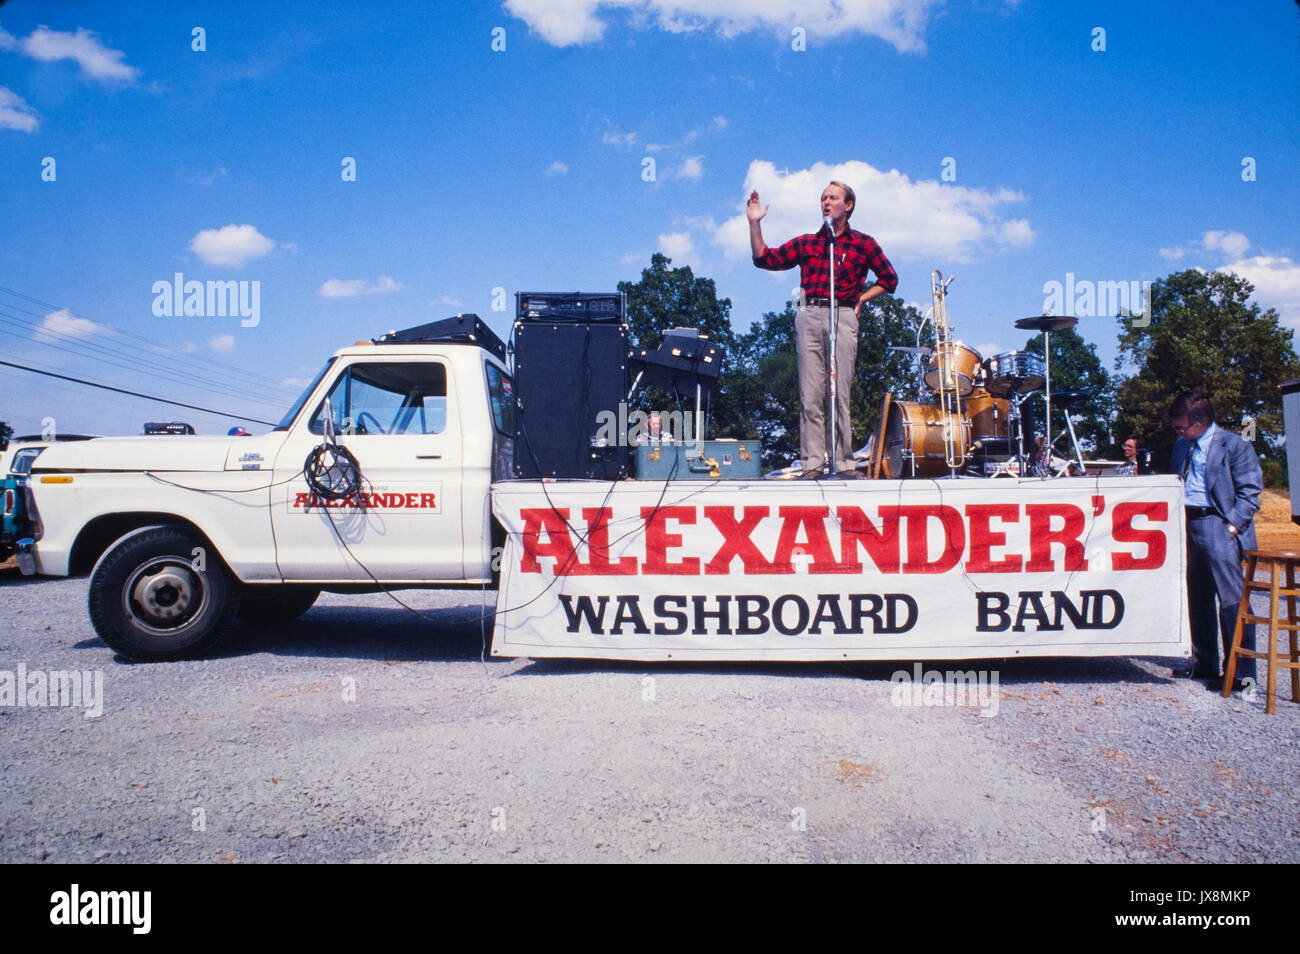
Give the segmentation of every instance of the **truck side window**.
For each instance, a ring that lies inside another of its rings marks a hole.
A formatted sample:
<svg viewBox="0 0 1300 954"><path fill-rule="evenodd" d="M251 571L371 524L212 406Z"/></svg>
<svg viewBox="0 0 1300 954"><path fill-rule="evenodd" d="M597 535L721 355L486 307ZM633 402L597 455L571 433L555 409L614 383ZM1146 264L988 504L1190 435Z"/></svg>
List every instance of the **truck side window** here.
<svg viewBox="0 0 1300 954"><path fill-rule="evenodd" d="M439 362L394 362L390 363L360 363L349 366L330 389L329 398L336 432L363 435L388 434L437 434L446 429L448 408L447 374L445 365ZM313 417L310 427L313 434L323 433L323 403Z"/></svg>
<svg viewBox="0 0 1300 954"><path fill-rule="evenodd" d="M514 438L514 399L511 379L493 364L485 363L487 381L494 426L502 435Z"/></svg>

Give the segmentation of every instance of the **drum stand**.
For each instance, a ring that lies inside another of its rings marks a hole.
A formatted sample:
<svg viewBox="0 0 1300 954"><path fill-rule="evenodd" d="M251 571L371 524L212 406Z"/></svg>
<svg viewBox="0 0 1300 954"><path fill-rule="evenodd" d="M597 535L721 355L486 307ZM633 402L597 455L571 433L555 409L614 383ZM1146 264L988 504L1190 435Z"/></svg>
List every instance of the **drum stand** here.
<svg viewBox="0 0 1300 954"><path fill-rule="evenodd" d="M1051 469L1050 463L1054 441L1051 432L1052 391L1050 373L1050 331L1072 328L1078 323L1078 318L1070 316L1043 315L1033 316L1015 321L1016 328L1043 332L1045 381L1045 444L1048 473ZM1082 468L1082 459L1066 405L1066 421L1074 446L1076 456Z"/></svg>
<svg viewBox="0 0 1300 954"><path fill-rule="evenodd" d="M1086 476L1087 472L1070 414L1070 406L1075 403L1085 401L1089 396L1084 392L1074 391L1058 392L1058 403L1061 404L1075 459L1070 466L1077 462L1081 473ZM1051 460L1054 450L1055 441L1067 432L1059 432L1055 438L1045 442L1045 467L1051 476ZM1050 421L1047 427L1050 434ZM1050 402L1047 407L1050 414ZM1046 396L1044 400L1051 400Z"/></svg>
<svg viewBox="0 0 1300 954"><path fill-rule="evenodd" d="M1008 432L1008 437L1013 440L1016 451L1017 471L1016 475L1018 480L1026 474L1026 454L1025 456L1020 405L1031 395L1027 394L1017 394L1013 392L1009 395Z"/></svg>

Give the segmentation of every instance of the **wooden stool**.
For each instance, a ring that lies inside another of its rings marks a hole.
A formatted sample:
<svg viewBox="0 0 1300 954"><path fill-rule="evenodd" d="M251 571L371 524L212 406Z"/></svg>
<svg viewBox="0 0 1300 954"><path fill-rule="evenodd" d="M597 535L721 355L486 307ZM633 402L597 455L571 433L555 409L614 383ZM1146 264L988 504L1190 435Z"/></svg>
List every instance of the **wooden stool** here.
<svg viewBox="0 0 1300 954"><path fill-rule="evenodd" d="M1300 702L1300 616L1297 612L1297 599L1300 595L1300 586L1297 582L1297 569L1300 565L1300 552L1248 550L1245 580L1222 692L1225 699L1231 695L1238 656L1267 660L1266 691L1266 713L1275 714L1277 668L1289 668L1291 672L1291 693L1293 702ZM1241 649L1243 625L1249 623L1268 623L1266 650ZM1256 590L1269 592L1269 616L1258 616L1250 614L1250 594ZM1279 629L1289 632L1290 646L1289 659L1278 659ZM1288 602L1286 622L1279 621L1279 598L1284 596ZM1268 582L1255 582L1256 567L1265 568L1269 574ZM1286 575L1285 586L1281 583L1283 571Z"/></svg>

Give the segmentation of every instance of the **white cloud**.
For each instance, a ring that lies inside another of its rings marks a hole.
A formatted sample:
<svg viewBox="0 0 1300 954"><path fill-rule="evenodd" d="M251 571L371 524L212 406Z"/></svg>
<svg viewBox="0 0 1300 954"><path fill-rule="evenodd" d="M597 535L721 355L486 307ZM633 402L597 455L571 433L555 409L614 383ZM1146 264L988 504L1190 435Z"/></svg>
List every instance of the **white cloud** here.
<svg viewBox="0 0 1300 954"><path fill-rule="evenodd" d="M9 128L24 132L35 132L39 124L38 115L35 110L30 107L22 97L6 87L0 87L0 128Z"/></svg>
<svg viewBox="0 0 1300 954"><path fill-rule="evenodd" d="M682 215L673 217L676 220L690 228L708 233L716 231L717 227L716 222L712 216L699 216Z"/></svg>
<svg viewBox="0 0 1300 954"><path fill-rule="evenodd" d="M685 158L681 166L676 173L679 178L697 180L701 178L703 173L702 162L703 156L691 156Z"/></svg>
<svg viewBox="0 0 1300 954"><path fill-rule="evenodd" d="M605 132L602 136L602 142L608 145L629 146L635 144L637 137L635 132L622 133L612 132Z"/></svg>
<svg viewBox="0 0 1300 954"><path fill-rule="evenodd" d="M74 60L88 79L104 82L115 81L132 82L140 76L140 70L124 63L125 52L105 47L96 33L79 27L75 33L51 30L41 25L21 42L22 51L29 57L46 62L68 59Z"/></svg>
<svg viewBox="0 0 1300 954"><path fill-rule="evenodd" d="M455 308L464 308L464 302L448 296L439 296L441 297L431 304L439 304Z"/></svg>
<svg viewBox="0 0 1300 954"><path fill-rule="evenodd" d="M301 378L295 378L291 377L282 379L282 385L286 387L300 390L310 384L313 379L305 377Z"/></svg>
<svg viewBox="0 0 1300 954"><path fill-rule="evenodd" d="M93 321L75 315L66 309L60 309L47 315L32 335L34 340L45 343L50 343L60 339L83 338L98 334L110 334L110 329Z"/></svg>
<svg viewBox="0 0 1300 954"><path fill-rule="evenodd" d="M209 337L208 342L209 347L214 351L223 354L228 354L233 352L236 342L235 336L230 334L220 334Z"/></svg>
<svg viewBox="0 0 1300 954"><path fill-rule="evenodd" d="M1240 232L1224 231L1208 231L1203 234L1202 243L1207 250L1218 250L1234 259L1240 259L1250 247L1250 243L1246 236Z"/></svg>
<svg viewBox="0 0 1300 954"><path fill-rule="evenodd" d="M1234 272L1252 283L1256 288L1251 298L1264 309L1271 308L1276 309L1283 324L1294 329L1300 329L1300 264L1285 256L1255 256L1222 266L1216 270L1222 272Z"/></svg>
<svg viewBox="0 0 1300 954"><path fill-rule="evenodd" d="M756 160L750 163L737 215L721 224L713 238L730 260L750 257L750 243L744 204L751 190L758 190L761 202L771 210L762 221L764 237L772 246L815 229L820 218L819 195L830 180L843 181L855 189L858 199L849 225L876 238L892 261L932 261L936 259L964 263L986 258L1006 247L1025 247L1033 243L1036 234L1026 218L1003 219L1002 207L1024 201L1024 194L1004 188L994 191L942 184L934 180L914 181L896 170L880 171L864 161L853 161L832 165L818 162L808 169L779 172L771 162Z"/></svg>
<svg viewBox="0 0 1300 954"><path fill-rule="evenodd" d="M722 115L718 115L713 118L712 122L712 126L717 129L724 129L728 126L728 121L726 117Z"/></svg>
<svg viewBox="0 0 1300 954"><path fill-rule="evenodd" d="M0 50L19 50L19 42L16 37L8 33L0 26Z"/></svg>
<svg viewBox="0 0 1300 954"><path fill-rule="evenodd" d="M615 10L629 11L631 24L640 27L652 22L665 32L682 33L712 29L728 39L752 30L770 33L789 41L791 27L803 27L811 36L832 38L865 35L880 37L900 51L917 52L924 50L923 33L930 10L939 0L859 0L849 3L838 0L505 0L506 11L524 21L553 46L570 46L600 41L607 25L606 15Z"/></svg>
<svg viewBox="0 0 1300 954"><path fill-rule="evenodd" d="M567 174L571 169L566 163L559 161L555 161L545 170L544 175L550 176Z"/></svg>
<svg viewBox="0 0 1300 954"><path fill-rule="evenodd" d="M275 242L259 233L253 225L230 225L217 229L201 230L191 242L188 248L203 260L205 264L223 266L240 267L248 261L265 256L275 247Z"/></svg>
<svg viewBox="0 0 1300 954"><path fill-rule="evenodd" d="M318 292L318 296L326 298L338 298L391 293L400 289L402 285L389 277L381 275L375 282L361 279L350 280L330 279L324 282Z"/></svg>
<svg viewBox="0 0 1300 954"><path fill-rule="evenodd" d="M1160 257L1170 261L1178 261L1200 248L1210 251L1216 251L1235 259L1241 259L1250 247L1249 239L1240 232L1220 230L1209 230L1204 233L1199 243L1195 242L1174 247L1159 249Z"/></svg>
<svg viewBox="0 0 1300 954"><path fill-rule="evenodd" d="M663 233L658 236L658 249L679 265L696 263L696 247L690 234L686 232Z"/></svg>
<svg viewBox="0 0 1300 954"><path fill-rule="evenodd" d="M218 179L227 177L228 173L225 167L218 167L210 171L200 172L188 180L191 182L206 187L212 186Z"/></svg>

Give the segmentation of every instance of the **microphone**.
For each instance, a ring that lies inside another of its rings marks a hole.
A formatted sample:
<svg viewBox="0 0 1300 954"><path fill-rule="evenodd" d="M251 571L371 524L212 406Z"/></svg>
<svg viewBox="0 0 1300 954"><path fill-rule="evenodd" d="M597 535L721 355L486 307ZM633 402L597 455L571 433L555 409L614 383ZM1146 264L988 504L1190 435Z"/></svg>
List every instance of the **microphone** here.
<svg viewBox="0 0 1300 954"><path fill-rule="evenodd" d="M836 240L836 238L832 222L832 218L829 216L825 216L823 221L830 235L830 239L832 242Z"/></svg>

